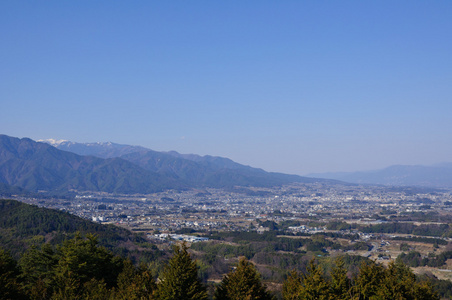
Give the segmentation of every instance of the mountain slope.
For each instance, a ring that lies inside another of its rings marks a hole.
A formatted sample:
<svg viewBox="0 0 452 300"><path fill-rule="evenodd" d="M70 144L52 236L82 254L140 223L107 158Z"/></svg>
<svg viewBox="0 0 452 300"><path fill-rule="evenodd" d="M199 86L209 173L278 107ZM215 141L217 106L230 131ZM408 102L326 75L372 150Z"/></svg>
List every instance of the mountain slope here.
<svg viewBox="0 0 452 300"><path fill-rule="evenodd" d="M148 193L158 191L167 188L182 188L183 184L165 176L147 171L125 160L119 158L103 159L91 156L82 156L69 152L59 150L47 144L36 142L26 138L21 139L0 135L0 182L34 191L42 190L51 191L67 191L72 189L79 190L124 193Z"/></svg>
<svg viewBox="0 0 452 300"><path fill-rule="evenodd" d="M14 195L25 196L33 197L36 196L29 192L28 191L16 186L13 186L0 182L0 197L10 197Z"/></svg>
<svg viewBox="0 0 452 300"><path fill-rule="evenodd" d="M49 140L47 141L59 149L63 149L72 151L78 154L88 154L100 157L117 157L114 155L120 155L120 157L146 170L160 174L182 182L193 187L212 187L255 186L259 187L280 185L295 182L312 182L321 180L292 175L288 175L279 173L270 173L258 168L254 168L237 163L227 158L211 156L201 156L193 154L180 154L174 151L166 152L161 152L155 151L138 146L123 145L109 142L107 143L76 143L65 141L60 141Z"/></svg>
<svg viewBox="0 0 452 300"><path fill-rule="evenodd" d="M337 173L328 173L312 174L309 176L333 179L354 183L359 183L378 184L400 186L417 186L439 188L452 188L452 164L449 163L430 166L422 166L418 165L414 166L404 165L396 165L380 170L361 172Z"/></svg>

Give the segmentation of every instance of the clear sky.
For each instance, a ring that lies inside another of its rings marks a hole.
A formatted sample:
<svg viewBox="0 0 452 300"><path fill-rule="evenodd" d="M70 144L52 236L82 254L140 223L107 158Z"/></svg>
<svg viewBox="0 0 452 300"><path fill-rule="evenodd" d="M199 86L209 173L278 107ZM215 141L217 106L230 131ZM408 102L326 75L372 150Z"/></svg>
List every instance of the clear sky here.
<svg viewBox="0 0 452 300"><path fill-rule="evenodd" d="M194 1L22 1L6 0L0 2L0 133L18 137L65 139L78 142L108 141L143 146L160 151L175 150L179 152L229 157L237 162L268 170L302 175L313 172L366 170L383 168L395 164L428 164L452 161L452 1Z"/></svg>

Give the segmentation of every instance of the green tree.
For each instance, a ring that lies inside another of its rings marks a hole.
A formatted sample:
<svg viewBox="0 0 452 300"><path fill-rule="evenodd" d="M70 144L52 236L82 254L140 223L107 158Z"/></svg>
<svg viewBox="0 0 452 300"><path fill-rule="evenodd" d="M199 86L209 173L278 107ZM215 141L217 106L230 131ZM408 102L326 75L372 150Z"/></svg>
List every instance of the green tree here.
<svg viewBox="0 0 452 300"><path fill-rule="evenodd" d="M184 242L180 247L176 246L174 248L174 254L173 256L165 267L159 283L157 287L157 299L166 300L193 300L197 299L202 300L207 299L207 294L205 286L201 282L198 276L198 269L195 261L191 259L191 257L187 250L186 244Z"/></svg>
<svg viewBox="0 0 452 300"><path fill-rule="evenodd" d="M85 283L84 282L83 289L82 299L91 300L101 300L112 299L112 290L107 287L106 283L102 280L97 280L93 278L89 281Z"/></svg>
<svg viewBox="0 0 452 300"><path fill-rule="evenodd" d="M343 258L341 256L335 260L335 265L331 272L331 297L338 300L344 299L350 299L350 294L351 282L347 275L347 270L344 265L345 265Z"/></svg>
<svg viewBox="0 0 452 300"><path fill-rule="evenodd" d="M19 264L21 272L21 277L24 281L24 286L30 299L45 299L52 294L54 275L54 269L58 262L55 252L49 244L44 244L40 250L35 247L29 248L22 256L19 261Z"/></svg>
<svg viewBox="0 0 452 300"><path fill-rule="evenodd" d="M123 271L119 274L118 279L118 287L115 299L128 300L136 300L155 299L154 295L156 288L156 284L154 279L149 268L142 265L138 269L134 267L130 260L125 261Z"/></svg>
<svg viewBox="0 0 452 300"><path fill-rule="evenodd" d="M0 299L25 299L20 285L17 279L19 274L19 270L17 267L17 262L13 259L9 253L2 249L0 249Z"/></svg>
<svg viewBox="0 0 452 300"><path fill-rule="evenodd" d="M243 258L241 258L236 269L225 275L222 281L217 288L215 292L215 300L260 300L273 299L273 296L267 291L265 286L262 283L260 275L252 263Z"/></svg>
<svg viewBox="0 0 452 300"><path fill-rule="evenodd" d="M323 272L313 259L310 262L307 268L307 274L300 276L293 270L289 276L283 284L283 296L284 300L325 300L329 299L330 295L330 286L329 282L325 278Z"/></svg>
<svg viewBox="0 0 452 300"><path fill-rule="evenodd" d="M302 279L295 270L292 270L286 280L283 283L283 299L286 300L301 300L302 280Z"/></svg>
<svg viewBox="0 0 452 300"><path fill-rule="evenodd" d="M407 299L412 300L420 299L425 300L434 300L439 299L432 289L427 283L421 282L417 282L415 274L405 265L400 261L395 263L391 262L385 271L385 275L376 294L380 299L403 300Z"/></svg>
<svg viewBox="0 0 452 300"><path fill-rule="evenodd" d="M329 290L329 282L325 279L324 274L321 268L315 263L314 259L312 259L309 264L307 268L307 274L303 276L303 281L302 279L303 286L301 292L302 299L311 300L323 300L329 299L330 295Z"/></svg>
<svg viewBox="0 0 452 300"><path fill-rule="evenodd" d="M383 266L373 263L363 262L360 267L358 276L355 280L354 291L356 296L360 299L369 299L376 296L381 286L382 281L385 275L385 270Z"/></svg>
<svg viewBox="0 0 452 300"><path fill-rule="evenodd" d="M58 262L54 269L55 271L54 278L55 284L54 295L57 299L80 297L84 292L85 283L94 280L105 283L108 288L115 286L118 275L121 271L123 266L123 262L121 258L115 256L103 247L98 246L97 239L94 235L88 234L84 240L79 234L73 239L64 242L63 246L59 247L57 253Z"/></svg>

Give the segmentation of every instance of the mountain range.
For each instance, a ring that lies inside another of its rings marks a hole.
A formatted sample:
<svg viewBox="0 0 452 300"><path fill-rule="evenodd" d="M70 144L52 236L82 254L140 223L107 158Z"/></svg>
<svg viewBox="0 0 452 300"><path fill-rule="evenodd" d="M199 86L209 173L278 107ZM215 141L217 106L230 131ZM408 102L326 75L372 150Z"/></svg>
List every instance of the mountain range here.
<svg viewBox="0 0 452 300"><path fill-rule="evenodd" d="M176 152L159 152L141 147L116 144L112 143L95 143L85 144L62 141L55 141L37 142L27 138L21 139L0 134L0 181L3 185L3 189L18 187L32 192L43 191L54 193L63 193L71 191L100 191L114 193L151 193L171 189L183 189L209 187L223 188L228 187L244 187L248 186L265 187L275 186L295 182L317 182L326 180L277 173L265 172L264 170L238 164L227 158L180 154Z"/></svg>
<svg viewBox="0 0 452 300"><path fill-rule="evenodd" d="M171 178L179 179L191 186L228 187L233 186L270 186L279 185L291 182L308 182L319 181L294 175L266 172L262 169L254 168L237 163L227 158L211 156L210 155L202 156L194 154L181 154L175 151L165 152L159 152L139 146L123 145L109 142L103 143L77 143L66 141L42 140L61 150L69 151L81 155L90 155L106 159L110 158L119 157L135 164L146 170L167 176Z"/></svg>
<svg viewBox="0 0 452 300"><path fill-rule="evenodd" d="M436 188L452 188L452 163L443 163L429 166L415 165L395 165L379 170L355 172L318 173L309 175L311 177L332 179L336 180L359 184L373 184L397 186L412 186Z"/></svg>
<svg viewBox="0 0 452 300"><path fill-rule="evenodd" d="M160 152L138 146L123 145L109 142L105 143L78 143L66 141L46 140L34 141L27 138L17 138L0 134L0 195L22 195L36 192L62 195L72 191L96 191L127 194L159 192L168 189L175 189L179 190L210 187L219 188L252 187L272 187L296 182L309 183L316 182L335 183L339 181L360 184L376 184L396 186L414 186L440 188L452 188L452 162L430 166L407 166L399 165L380 170L361 172L337 173L323 173L311 174L306 177L270 172L237 163L227 158L206 155L182 154L174 151Z"/></svg>

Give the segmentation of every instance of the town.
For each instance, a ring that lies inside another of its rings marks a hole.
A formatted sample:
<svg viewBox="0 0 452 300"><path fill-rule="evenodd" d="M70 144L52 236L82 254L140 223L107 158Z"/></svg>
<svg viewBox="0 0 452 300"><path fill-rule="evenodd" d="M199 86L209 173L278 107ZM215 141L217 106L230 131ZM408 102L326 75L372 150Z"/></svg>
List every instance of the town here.
<svg viewBox="0 0 452 300"><path fill-rule="evenodd" d="M116 195L105 193L79 193L74 200L60 199L31 199L25 198L17 199L27 203L68 212L86 219L101 223L111 223L137 231L164 233L170 233L183 229L191 229L195 231L213 230L226 231L246 231L253 230L261 232L270 228L257 225L259 221L271 221L277 223L285 221L300 221L304 226L311 222L328 223L334 221L363 224L377 224L398 216L420 213L431 215L435 211L435 220L430 220L437 223L448 222L452 217L452 191L416 188L391 188L380 186L340 184L333 185L329 184L313 183L311 184L296 184L274 188L245 188L225 190L208 188L196 190L178 191L173 190L147 195ZM288 228L294 231L315 233L322 229L302 226Z"/></svg>
<svg viewBox="0 0 452 300"><path fill-rule="evenodd" d="M350 255L363 257L378 261L386 265L392 260L411 251L418 251L424 260L450 250L452 232L440 231L414 234L410 232L386 231L372 230L373 227L388 224L403 224L416 227L429 226L437 227L444 226L448 228L452 220L452 191L409 187L392 187L365 185L308 183L310 184L295 184L273 188L246 188L216 189L210 188L179 191L173 190L152 194L118 195L106 193L79 192L74 199L60 199L16 198L23 202L67 212L98 223L116 225L144 235L152 243L164 248L178 241L186 241L200 252L210 251L208 246L193 246L199 243L215 240L215 232L221 233L223 237L237 233L255 233L259 234L274 233L284 239L299 239L302 244L311 239L311 246L304 246L295 251L309 252L318 257L323 256ZM448 262L445 266L432 268L422 265L413 269L415 272L433 274L439 279L452 280L451 269ZM269 280L274 280L274 276L267 275ZM265 270L260 269L265 279Z"/></svg>

